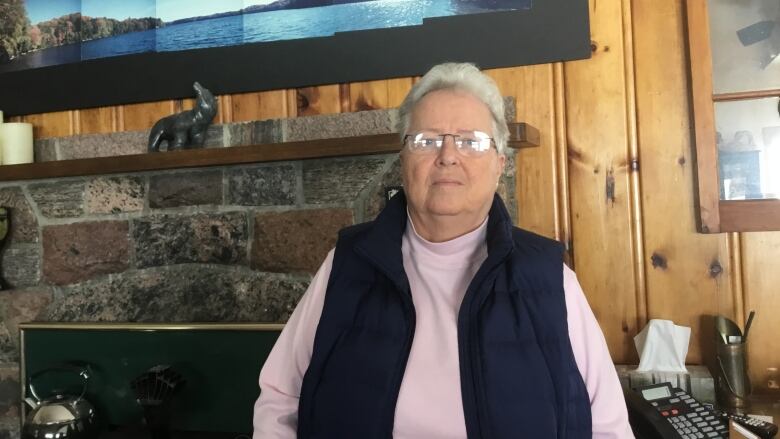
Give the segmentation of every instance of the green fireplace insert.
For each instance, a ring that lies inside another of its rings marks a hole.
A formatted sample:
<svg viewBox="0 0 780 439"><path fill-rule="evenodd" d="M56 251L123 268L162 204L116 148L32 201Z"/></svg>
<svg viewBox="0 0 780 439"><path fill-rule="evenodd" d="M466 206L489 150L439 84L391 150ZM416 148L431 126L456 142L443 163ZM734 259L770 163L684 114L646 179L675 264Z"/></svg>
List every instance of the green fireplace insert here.
<svg viewBox="0 0 780 439"><path fill-rule="evenodd" d="M258 374L283 326L279 324L157 324L27 323L20 325L22 346L21 377L23 398L30 396L25 384L27 378L44 369L64 364L88 364L92 374L87 383L86 397L95 407L104 426L110 429L142 424L144 412L136 401L136 394L130 384L135 378L157 365L168 365L187 381L171 400L170 426L173 431L248 433L252 431L252 407L259 394ZM35 377L34 383L38 394L43 397L59 390L69 393L77 392L83 382L77 374L54 370Z"/></svg>

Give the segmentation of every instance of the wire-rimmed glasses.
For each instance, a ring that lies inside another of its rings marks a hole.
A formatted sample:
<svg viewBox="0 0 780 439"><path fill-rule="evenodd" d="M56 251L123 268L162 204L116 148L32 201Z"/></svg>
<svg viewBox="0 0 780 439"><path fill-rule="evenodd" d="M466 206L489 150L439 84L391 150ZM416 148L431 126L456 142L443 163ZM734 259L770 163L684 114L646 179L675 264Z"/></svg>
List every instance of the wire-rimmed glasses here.
<svg viewBox="0 0 780 439"><path fill-rule="evenodd" d="M472 131L460 131L456 134L450 133L437 133L426 131L417 132L404 136L404 146L412 153L421 154L438 152L442 147L447 136L452 137L456 149L463 155L472 156L482 155L489 151L494 139L484 132L476 130Z"/></svg>

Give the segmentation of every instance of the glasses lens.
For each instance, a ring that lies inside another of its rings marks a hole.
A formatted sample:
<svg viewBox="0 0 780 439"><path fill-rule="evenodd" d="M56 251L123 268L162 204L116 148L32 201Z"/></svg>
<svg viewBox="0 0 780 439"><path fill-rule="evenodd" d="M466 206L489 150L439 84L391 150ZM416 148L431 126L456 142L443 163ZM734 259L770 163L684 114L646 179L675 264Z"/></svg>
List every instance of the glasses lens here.
<svg viewBox="0 0 780 439"><path fill-rule="evenodd" d="M457 134L441 134L429 132L419 132L405 136L404 141L404 145L409 151L417 153L430 153L438 151L442 146L447 136L452 137L456 147L459 152L466 155L478 155L483 154L489 150L491 145L492 139L488 134L480 131L462 131Z"/></svg>
<svg viewBox="0 0 780 439"><path fill-rule="evenodd" d="M459 148L464 154L477 155L483 154L489 150L491 145L492 140L488 134L480 131L469 131L461 134L459 140Z"/></svg>
<svg viewBox="0 0 780 439"><path fill-rule="evenodd" d="M441 136L431 133L421 132L405 136L405 145L411 152L432 152L438 150L442 144Z"/></svg>

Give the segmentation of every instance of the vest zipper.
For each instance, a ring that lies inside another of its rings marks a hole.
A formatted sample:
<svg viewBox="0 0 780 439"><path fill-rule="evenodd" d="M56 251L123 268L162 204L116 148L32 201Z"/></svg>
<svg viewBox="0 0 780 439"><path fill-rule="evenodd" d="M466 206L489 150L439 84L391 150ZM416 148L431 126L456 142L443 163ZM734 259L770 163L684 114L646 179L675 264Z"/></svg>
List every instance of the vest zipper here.
<svg viewBox="0 0 780 439"><path fill-rule="evenodd" d="M482 399L479 395L481 384L480 374L475 373L479 359L477 344L478 335L475 331L476 326L474 324L477 319L478 313L486 297L480 297L479 292L483 284L493 275L497 268L507 259L508 255L504 255L497 261L491 263L484 274L481 269L487 267L487 258L480 268L468 288L458 314L458 331L461 379L461 387L462 393L466 386L462 385L465 379L470 388L469 393L472 405L473 418L470 422L466 412L467 405L463 394L464 416L466 423L468 439L486 439L490 437L489 432L482 426L483 406L479 404Z"/></svg>
<svg viewBox="0 0 780 439"><path fill-rule="evenodd" d="M394 384L392 394L394 398L392 402L391 409L387 415L388 419L386 423L387 427L387 438L392 438L394 426L394 418L401 385L407 364L416 327L416 311L411 296L411 292L408 280L404 278L402 286L397 284L403 305L408 317L408 325L407 336L402 355L396 368L396 375L394 379Z"/></svg>
<svg viewBox="0 0 780 439"><path fill-rule="evenodd" d="M358 246L355 251L373 263L375 267L389 279L398 291L408 319L408 325L407 336L402 355L397 365L394 379L392 396L394 396L388 409L384 423L384 430L388 439L392 439L392 434L394 427L394 418L401 385L407 364L411 348L412 341L414 337L416 324L416 312L412 298L410 285L408 279L404 273L399 276L394 275L393 270L388 269L383 263Z"/></svg>
<svg viewBox="0 0 780 439"><path fill-rule="evenodd" d="M473 330L472 313L470 308L473 303L474 290L468 288L465 297L469 298L468 303L462 302L459 314L459 348L461 376L461 389L464 406L464 418L466 421L467 437L470 439L480 439L483 437L481 429L479 399L477 393L477 385L474 372L475 364L474 358L479 354L475 350L475 336L472 334ZM470 404L466 404L465 397L468 397Z"/></svg>

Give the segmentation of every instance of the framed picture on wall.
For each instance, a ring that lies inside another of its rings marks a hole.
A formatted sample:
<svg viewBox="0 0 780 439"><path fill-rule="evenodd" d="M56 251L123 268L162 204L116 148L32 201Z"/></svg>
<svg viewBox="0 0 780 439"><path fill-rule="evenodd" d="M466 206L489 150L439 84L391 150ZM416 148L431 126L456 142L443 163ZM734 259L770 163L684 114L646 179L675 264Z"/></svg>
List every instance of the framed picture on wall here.
<svg viewBox="0 0 780 439"><path fill-rule="evenodd" d="M9 115L15 115L189 97L192 83L197 80L217 94L266 90L419 75L436 63L447 61L472 61L484 68L534 64L589 57L588 0L229 0L218 2L198 0L0 0L0 107Z"/></svg>

